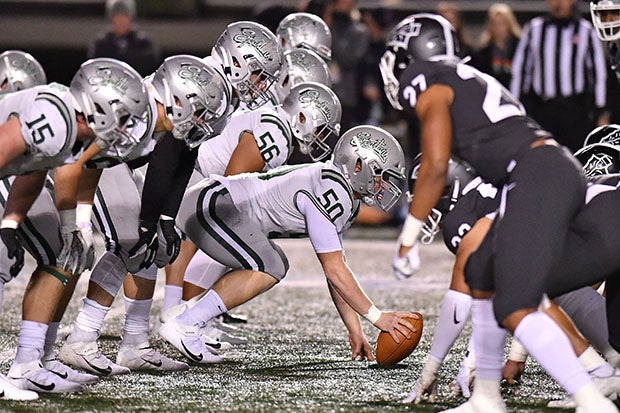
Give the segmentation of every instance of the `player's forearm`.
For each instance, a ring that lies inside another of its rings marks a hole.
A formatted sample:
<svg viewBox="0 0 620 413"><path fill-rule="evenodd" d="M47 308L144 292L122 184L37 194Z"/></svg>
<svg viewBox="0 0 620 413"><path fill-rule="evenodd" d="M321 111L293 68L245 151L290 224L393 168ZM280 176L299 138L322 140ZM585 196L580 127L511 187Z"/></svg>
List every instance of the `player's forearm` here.
<svg viewBox="0 0 620 413"><path fill-rule="evenodd" d="M3 219L13 220L18 223L22 221L40 193L45 181L46 175L46 171L39 171L31 174L15 177L10 189L3 217Z"/></svg>
<svg viewBox="0 0 620 413"><path fill-rule="evenodd" d="M175 218L178 211L188 184L194 169L194 164L195 164L198 151L197 149L191 150L186 147L186 149L182 151L176 173L174 176L168 196L164 199L161 211L161 214Z"/></svg>
<svg viewBox="0 0 620 413"><path fill-rule="evenodd" d="M350 335L358 334L362 334L362 330L360 321L358 313L350 306L347 303L342 297L335 289L329 281L327 283L332 300L342 320Z"/></svg>
<svg viewBox="0 0 620 413"><path fill-rule="evenodd" d="M100 169L84 169L80 178L78 187L77 196L77 203L87 203L92 204L101 175L103 171Z"/></svg>

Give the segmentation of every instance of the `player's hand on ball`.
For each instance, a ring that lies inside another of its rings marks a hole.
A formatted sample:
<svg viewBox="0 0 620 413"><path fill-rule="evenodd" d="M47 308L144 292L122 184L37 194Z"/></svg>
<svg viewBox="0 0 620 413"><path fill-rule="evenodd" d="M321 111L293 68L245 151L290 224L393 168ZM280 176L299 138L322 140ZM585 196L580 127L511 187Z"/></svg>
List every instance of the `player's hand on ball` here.
<svg viewBox="0 0 620 413"><path fill-rule="evenodd" d="M349 334L349 340L352 352L352 360L358 360L362 361L366 360L370 361L374 361L374 357L373 353L372 348L364 334L360 332L359 334Z"/></svg>
<svg viewBox="0 0 620 413"><path fill-rule="evenodd" d="M423 322L421 313L398 312L396 313L383 313L375 325L378 326L384 317L392 317L391 321L397 324L391 332L385 331L380 332L377 340L375 352L377 363L384 365L391 365L397 363L410 355L417 346L421 337ZM405 332L400 331L405 328Z"/></svg>
<svg viewBox="0 0 620 413"><path fill-rule="evenodd" d="M418 245L416 242L406 253L402 258L398 253L401 248L398 248L392 260L392 265L394 276L398 279L403 280L408 278L415 274L420 269L421 263L420 257L419 256Z"/></svg>
<svg viewBox="0 0 620 413"><path fill-rule="evenodd" d="M379 319L375 324L376 327L385 332L389 333L392 338L396 343L400 343L401 339L397 334L397 332L409 339L413 331L414 334L417 331L415 327L407 318L419 319L419 315L411 312L390 312L384 311Z"/></svg>

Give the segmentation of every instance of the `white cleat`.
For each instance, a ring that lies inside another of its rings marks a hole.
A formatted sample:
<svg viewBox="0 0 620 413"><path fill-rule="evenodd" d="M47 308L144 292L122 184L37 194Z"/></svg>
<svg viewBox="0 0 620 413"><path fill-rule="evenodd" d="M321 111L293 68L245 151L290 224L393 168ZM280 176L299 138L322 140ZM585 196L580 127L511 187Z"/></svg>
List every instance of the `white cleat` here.
<svg viewBox="0 0 620 413"><path fill-rule="evenodd" d="M17 387L24 390L30 390L39 393L72 393L84 390L82 385L62 378L44 367L38 359L28 363L13 363L9 371L8 376Z"/></svg>
<svg viewBox="0 0 620 413"><path fill-rule="evenodd" d="M185 371L189 369L189 364L171 359L163 355L150 346L148 342L142 344L134 347L121 347L116 359L117 364L128 368L133 371L136 370L159 371Z"/></svg>
<svg viewBox="0 0 620 413"><path fill-rule="evenodd" d="M201 328L201 334L205 337L216 343L221 343L222 345L221 350L225 350L234 345L241 345L247 343L247 338L228 333L219 328L216 323L211 319L205 326Z"/></svg>
<svg viewBox="0 0 620 413"><path fill-rule="evenodd" d="M58 360L54 358L55 359L43 360L42 362L43 366L50 371L55 374L62 378L76 383L83 384L91 384L96 382L99 380L98 376L91 374L87 373L79 372L66 365L62 363Z"/></svg>
<svg viewBox="0 0 620 413"><path fill-rule="evenodd" d="M445 413L504 413L508 411L502 398L490 398L482 396L477 396L475 391L468 401L454 408L442 412Z"/></svg>
<svg viewBox="0 0 620 413"><path fill-rule="evenodd" d="M5 375L0 374L0 400L5 400L26 401L35 400L39 398L38 393L30 390L24 390L18 387L9 379Z"/></svg>
<svg viewBox="0 0 620 413"><path fill-rule="evenodd" d="M618 369L614 369L613 373L608 376L598 376L590 374L592 381L599 391L606 397L610 398L611 400L615 400L620 392L620 372Z"/></svg>
<svg viewBox="0 0 620 413"><path fill-rule="evenodd" d="M170 343L186 357L190 360L196 363L205 364L219 363L223 361L223 358L213 352L216 350L206 346L201 335L199 326L191 326L180 323L173 318L162 324L159 331L160 336Z"/></svg>
<svg viewBox="0 0 620 413"><path fill-rule="evenodd" d="M126 367L117 364L113 362L100 352L96 341L88 342L75 342L71 343L65 342L58 354L58 359L64 363L77 367L98 375L108 376L113 375L126 374L130 373L130 369Z"/></svg>

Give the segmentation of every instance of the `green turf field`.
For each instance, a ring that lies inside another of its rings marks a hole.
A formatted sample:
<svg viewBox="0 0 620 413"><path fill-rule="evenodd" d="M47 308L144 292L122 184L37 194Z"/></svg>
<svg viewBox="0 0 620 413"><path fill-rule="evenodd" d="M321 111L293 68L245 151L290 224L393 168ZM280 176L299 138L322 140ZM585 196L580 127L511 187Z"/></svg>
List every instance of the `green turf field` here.
<svg viewBox="0 0 620 413"><path fill-rule="evenodd" d="M464 399L451 397L448 385L455 377L470 334L469 326L457 343L440 374L438 404L404 405L397 402L410 391L427 355L441 300L448 285L452 258L441 242L421 248L423 268L412 280L400 281L393 278L389 264L393 253L393 240L349 239L345 239L348 261L363 287L379 308L416 310L423 313L425 325L421 342L413 354L394 368L382 368L371 362L351 362L345 329L329 297L322 272L307 240L289 240L279 243L290 257L291 269L286 279L272 290L234 311L248 316L249 322L240 332L249 338L249 343L226 353L226 362L220 365L194 366L187 372L168 374L151 374L139 373L102 379L81 394L57 396L42 395L39 401L26 403L6 402L0 405L1 411L72 412L345 412L435 412L460 404ZM548 399L563 397L563 391L533 362L529 362L523 384L517 388L505 389L510 412L526 412L561 411L544 407ZM6 287L1 320L0 351L0 370L6 374L12 360L21 312L21 296L29 273L24 273ZM100 348L113 360L116 356L123 319L123 302L117 298L102 333ZM65 336L85 292L88 273L81 280L66 317L60 336ZM152 344L167 355L182 358L175 350L154 336ZM364 320L365 333L374 347L378 331ZM152 318L154 325L164 290L157 288Z"/></svg>

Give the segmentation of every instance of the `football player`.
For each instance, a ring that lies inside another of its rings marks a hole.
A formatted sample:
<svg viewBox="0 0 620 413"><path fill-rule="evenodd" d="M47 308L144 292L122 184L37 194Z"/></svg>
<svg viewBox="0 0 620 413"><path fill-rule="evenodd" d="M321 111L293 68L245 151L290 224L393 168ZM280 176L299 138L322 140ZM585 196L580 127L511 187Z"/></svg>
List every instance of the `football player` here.
<svg viewBox="0 0 620 413"><path fill-rule="evenodd" d="M49 328L65 294L69 295L86 263L86 250L81 232L76 227L75 196L73 185L65 185L64 174L65 168L81 168L82 164L101 150L114 150L125 143L127 122L135 122L146 117L147 95L141 84L141 77L127 65L112 59L96 59L84 63L74 77L69 88L56 84L35 87L7 95L0 103L9 121L2 125L7 137L25 139L28 151L1 169L3 176L16 175L3 202L4 212L0 233L10 259L14 258L10 269L15 275L23 265L22 240L37 261L37 267L32 275L24 296L22 318L16 355L8 374L20 388L42 392L64 393L82 390L82 384L96 381L96 377L79 373L46 356L51 336L55 339L56 329ZM54 195L56 208L50 194L41 190L49 168L54 168L55 182ZM86 82L97 82L98 88L85 91L82 84ZM83 142L94 142L82 153ZM30 218L25 216L34 203Z"/></svg>
<svg viewBox="0 0 620 413"><path fill-rule="evenodd" d="M585 179L570 154L524 113L522 105L494 79L461 62L454 30L447 20L437 15L420 13L409 16L396 25L386 42L387 48L380 63L386 94L393 107L419 118L421 126L421 162L413 199L399 239L399 256L404 256L418 237L425 219L442 194L451 151L474 167L482 178L495 185L503 184L499 215L478 249L470 255L465 270L466 281L472 290L473 333L476 350L476 378L472 397L453 411L506 411L499 387L507 328L539 363L576 401L579 408L601 411L617 411L614 405L601 394L577 359L566 335L548 315L538 309L553 266L561 253L555 246L567 238L570 224L583 204L585 193ZM515 283L525 286L518 295L513 293ZM536 205L536 214L532 214L532 205Z"/></svg>
<svg viewBox="0 0 620 413"><path fill-rule="evenodd" d="M177 139L189 147L195 147L220 132L226 123L231 99L230 87L216 66L194 56L178 55L167 58L153 75L145 80L151 100L152 122L135 132L156 137L157 143L150 139L122 157L103 156L94 159L83 173L83 181L96 183L84 187L83 200L92 204L95 197L95 224L106 238L106 251L93 268L87 293L71 334L60 350L59 358L67 363L100 375L124 374L132 370L186 370L189 365L165 357L149 345L149 316L158 268L168 263L173 255L170 245L156 244L158 248L143 251L157 264L141 269L144 257L140 255L132 256L130 249L138 240L138 215L143 182L141 175L134 169L153 160L149 158L160 145L174 145ZM115 364L99 351L97 339L105 317L128 272L134 275L132 293L126 292L126 320L120 348ZM169 232L176 232L172 219L162 219L159 224L160 237L170 238ZM87 212L80 222L90 222L90 211ZM120 184L124 191L118 190Z"/></svg>
<svg viewBox="0 0 620 413"><path fill-rule="evenodd" d="M276 35L280 45L284 51L289 51L300 48L310 50L314 52L327 62L331 61L331 53L332 37L330 29L324 21L318 16L313 14L302 12L296 12L290 14L281 20L276 30Z"/></svg>
<svg viewBox="0 0 620 413"><path fill-rule="evenodd" d="M201 249L230 270L203 296L191 307L162 324L159 334L193 362L204 363L208 352L200 336L200 326L220 314L241 304L270 289L287 274L288 262L283 252L270 238L308 236L324 270L332 298L349 333L352 359L374 359L371 348L361 329L358 314L362 315L378 328L389 333L398 343L397 330L408 337L413 326L402 317L416 315L406 312L383 312L377 309L360 287L345 261L341 235L350 225L359 209L360 199L369 204L377 204L386 211L397 202L401 194L400 185L404 179L404 156L396 139L384 130L370 126L360 126L345 132L335 147L332 163L319 162L305 165L283 166L261 174L243 174L230 177L212 176L189 189L179 212L178 224Z"/></svg>

